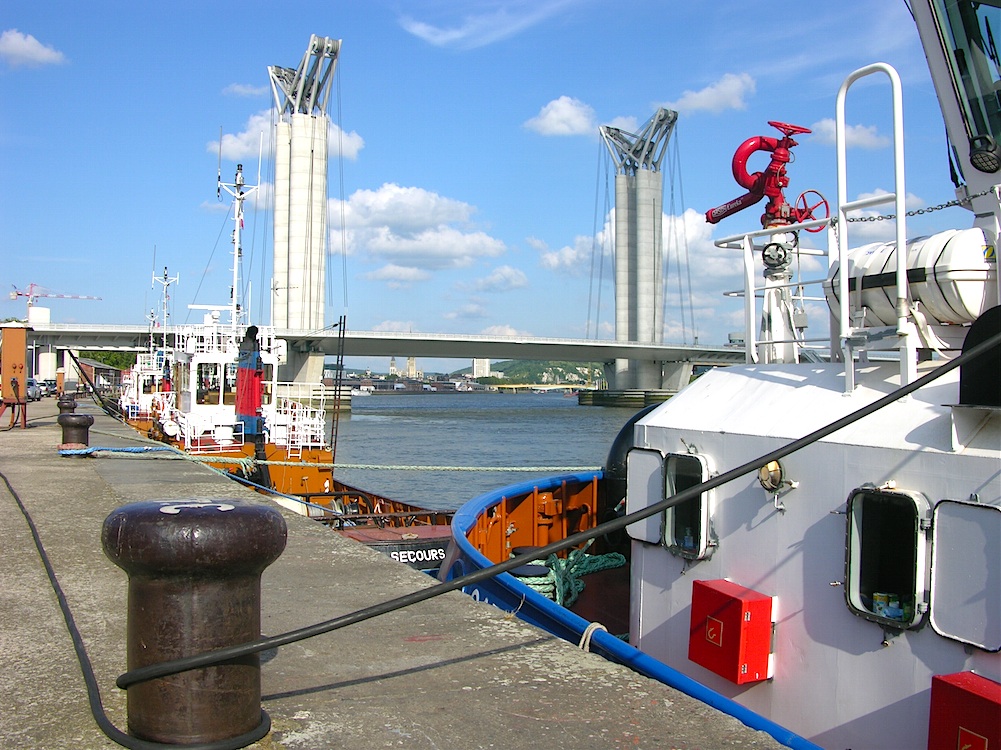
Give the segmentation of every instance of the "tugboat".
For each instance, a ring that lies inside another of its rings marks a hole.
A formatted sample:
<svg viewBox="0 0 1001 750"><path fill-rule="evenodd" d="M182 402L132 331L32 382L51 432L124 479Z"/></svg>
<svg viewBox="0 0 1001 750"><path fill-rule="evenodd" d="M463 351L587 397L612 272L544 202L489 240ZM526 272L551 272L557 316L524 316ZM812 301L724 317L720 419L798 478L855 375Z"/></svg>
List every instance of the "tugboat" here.
<svg viewBox="0 0 1001 750"><path fill-rule="evenodd" d="M954 204L970 209L973 226L907 240L900 79L891 66L879 62L849 74L836 100L838 194L830 217L818 216L827 201L805 193L791 205L785 199L789 153L805 129L777 122L781 137L758 136L744 143L734 158L734 173L747 194L707 214L711 222L768 199L761 226L716 242L744 256L747 364L711 370L628 427L625 461L593 476L553 478L483 496L460 509L453 524L454 548L443 577L505 559L532 533L554 543L562 532L592 529L624 500L629 566L628 645L543 598L513 577L504 575L472 591L574 642L586 635L594 651L635 666L754 722L760 718L796 733L789 746L830 748L992 748L1001 743L1001 328L997 258L1001 117L998 101L999 60L993 41L1001 23L1001 3L969 0L913 0L909 3L924 47L962 181ZM856 201L847 200L845 100L855 82L872 76L891 83L896 149L894 193ZM794 259L805 253L827 258L828 273L821 282L830 313L830 338L816 343L804 337L802 285ZM896 221L896 240L851 248L853 212L888 203ZM511 507L548 491L552 497L535 513L515 519ZM748 175L745 158L759 149L772 154L768 170ZM582 513L573 498L586 485L601 502L594 513ZM827 229L827 250L805 248L806 231Z"/></svg>

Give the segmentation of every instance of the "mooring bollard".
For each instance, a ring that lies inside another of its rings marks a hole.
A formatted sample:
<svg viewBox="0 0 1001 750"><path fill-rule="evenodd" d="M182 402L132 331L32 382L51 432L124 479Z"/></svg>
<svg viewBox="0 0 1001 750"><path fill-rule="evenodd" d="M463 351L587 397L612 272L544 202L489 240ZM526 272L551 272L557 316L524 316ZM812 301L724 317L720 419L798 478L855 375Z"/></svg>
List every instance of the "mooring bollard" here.
<svg viewBox="0 0 1001 750"><path fill-rule="evenodd" d="M57 405L60 414L73 413L78 403L68 394L64 394L57 400Z"/></svg>
<svg viewBox="0 0 1001 750"><path fill-rule="evenodd" d="M287 531L283 516L271 507L224 499L138 502L118 508L103 522L102 541L105 554L128 574L128 670L260 639L261 572L280 556L285 547ZM259 655L254 655L132 685L127 689L128 732L138 738L166 743L189 744L221 741L246 734L262 724Z"/></svg>
<svg viewBox="0 0 1001 750"><path fill-rule="evenodd" d="M62 428L62 443L59 447L60 450L74 450L89 447L89 429L94 423L94 416L86 414L62 413L57 418L57 422Z"/></svg>

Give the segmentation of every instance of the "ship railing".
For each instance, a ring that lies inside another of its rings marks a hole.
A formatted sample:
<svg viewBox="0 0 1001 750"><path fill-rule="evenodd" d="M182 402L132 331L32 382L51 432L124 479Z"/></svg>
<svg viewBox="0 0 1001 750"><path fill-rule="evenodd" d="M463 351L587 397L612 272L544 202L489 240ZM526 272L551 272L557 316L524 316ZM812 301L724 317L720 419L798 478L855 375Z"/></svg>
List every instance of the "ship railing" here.
<svg viewBox="0 0 1001 750"><path fill-rule="evenodd" d="M301 448L322 449L327 447L325 435L326 427L325 410L288 397L279 397L270 409L265 410L265 418L270 439L277 445L285 447L301 455Z"/></svg>
<svg viewBox="0 0 1001 750"><path fill-rule="evenodd" d="M164 358L163 352L147 353L137 354L137 360L132 372L140 376L147 376L162 373Z"/></svg>
<svg viewBox="0 0 1001 750"><path fill-rule="evenodd" d="M206 454L227 452L244 445L244 424L238 420L226 420L206 419L175 410L173 417L180 429L180 435L186 451L197 454Z"/></svg>
<svg viewBox="0 0 1001 750"><path fill-rule="evenodd" d="M757 362L764 346L793 343L799 352L809 343L819 343L824 339L756 340L755 327L759 319L755 307L756 297L783 286L801 287L825 281L798 281L787 284L767 284L763 287L754 286L754 264L755 240L826 226L827 250L800 248L797 241L791 251L797 256L808 255L827 256L829 272L838 263L837 293L838 311L830 317L830 334L827 343L832 361L844 362L845 392L849 394L855 390L855 356L869 350L899 349L900 385L907 385L917 378L917 329L910 311L907 274L905 188L903 143L902 90L899 76L893 67L885 63L875 63L854 71L846 78L839 91L836 104L835 130L837 158L837 211L834 217L769 228L724 238L715 242L717 247L742 249L744 258L744 292L730 292L745 299L745 347L747 363ZM880 73L888 77L891 83L894 161L894 191L851 201L847 200L847 127L845 113L845 101L849 88L861 78ZM895 300L896 326L873 330L865 326L865 309L852 309L849 287L852 265L849 256L848 230L850 213L889 203L894 204L897 257L895 280ZM801 296L792 298L804 301L818 299Z"/></svg>
<svg viewBox="0 0 1001 750"><path fill-rule="evenodd" d="M744 285L743 290L729 290L724 292L724 296L744 298L744 335L745 361L750 365L767 358L763 355L770 346L793 344L799 354L808 349L824 352L830 344L830 338L826 336L809 338L802 336L791 338L777 338L759 336L757 326L761 319L758 309L758 300L763 300L766 293L772 290L792 290L788 297L794 305L804 306L808 302L825 302L827 297L807 294L805 290L823 285L827 278L813 279L796 278L787 282L769 282L761 286L755 284L756 260L762 248L777 236L794 234L806 229L826 228L829 235L833 234L830 217L793 224L778 226L726 237L715 241L716 246L726 249L740 249L743 255ZM801 247L797 241L791 251L798 261L801 257L829 257L829 250ZM790 267L798 267L799 263L793 262Z"/></svg>
<svg viewBox="0 0 1001 750"><path fill-rule="evenodd" d="M185 326L178 331L178 347L188 354L230 354L235 358L239 345L230 327L220 325Z"/></svg>
<svg viewBox="0 0 1001 750"><path fill-rule="evenodd" d="M138 420L148 420L152 417L154 399L157 394L139 392L134 385L130 385L121 395L119 399L119 407L121 412L127 419Z"/></svg>

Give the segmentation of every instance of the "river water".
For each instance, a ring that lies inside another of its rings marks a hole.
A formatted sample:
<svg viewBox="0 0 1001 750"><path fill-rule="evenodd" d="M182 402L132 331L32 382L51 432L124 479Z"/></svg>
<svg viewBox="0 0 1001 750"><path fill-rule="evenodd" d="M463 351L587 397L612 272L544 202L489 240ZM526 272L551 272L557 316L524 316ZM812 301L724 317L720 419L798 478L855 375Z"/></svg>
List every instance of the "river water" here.
<svg viewBox="0 0 1001 750"><path fill-rule="evenodd" d="M575 398L564 398L562 394L426 393L418 394L379 394L352 398L352 411L341 416L339 425L335 476L346 483L401 501L432 509L455 509L471 498L502 486L556 473L558 469L587 469L603 466L613 440L635 411L628 408L580 406ZM496 470L482 472L361 468L343 468L345 464L370 466L537 467L542 471L526 473Z"/></svg>

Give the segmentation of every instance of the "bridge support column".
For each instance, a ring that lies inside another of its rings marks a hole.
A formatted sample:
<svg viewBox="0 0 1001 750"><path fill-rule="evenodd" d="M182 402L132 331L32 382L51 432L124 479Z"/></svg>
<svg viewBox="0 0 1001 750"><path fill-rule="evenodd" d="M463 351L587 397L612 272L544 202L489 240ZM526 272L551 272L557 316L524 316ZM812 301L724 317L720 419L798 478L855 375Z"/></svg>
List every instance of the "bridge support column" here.
<svg viewBox="0 0 1001 750"><path fill-rule="evenodd" d="M668 362L660 363L663 369L662 371L661 386L662 389L676 392L687 385L691 380L693 373L693 366L691 362L687 361L681 361L677 362Z"/></svg>
<svg viewBox="0 0 1001 750"><path fill-rule="evenodd" d="M676 392L689 383L693 373L693 364L689 361L654 362L618 359L611 362L604 362L604 374L610 390L635 390L654 391L663 390Z"/></svg>
<svg viewBox="0 0 1001 750"><path fill-rule="evenodd" d="M279 379L284 382L294 382L317 383L321 381L323 374L324 356L323 352L301 351L296 351L290 348L288 352L288 358L286 363L280 367Z"/></svg>

